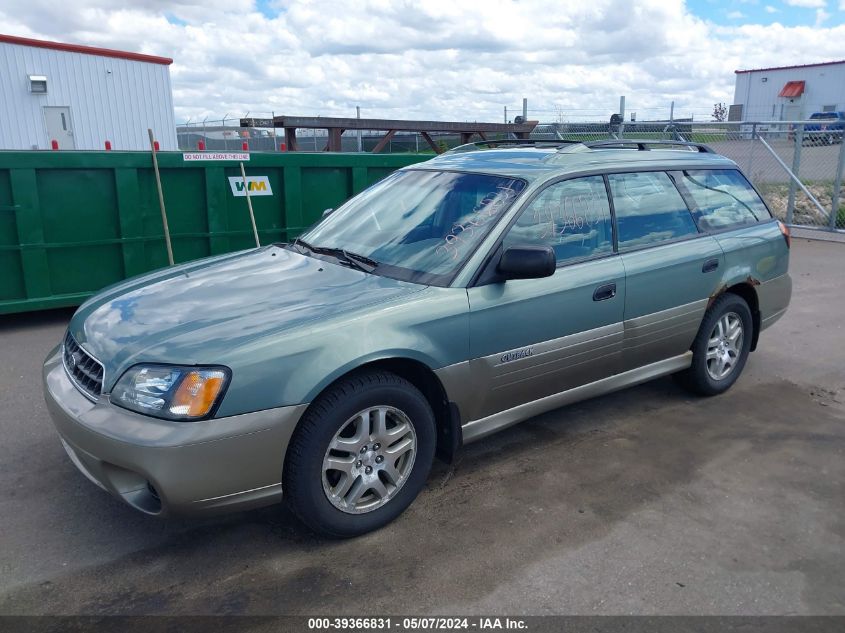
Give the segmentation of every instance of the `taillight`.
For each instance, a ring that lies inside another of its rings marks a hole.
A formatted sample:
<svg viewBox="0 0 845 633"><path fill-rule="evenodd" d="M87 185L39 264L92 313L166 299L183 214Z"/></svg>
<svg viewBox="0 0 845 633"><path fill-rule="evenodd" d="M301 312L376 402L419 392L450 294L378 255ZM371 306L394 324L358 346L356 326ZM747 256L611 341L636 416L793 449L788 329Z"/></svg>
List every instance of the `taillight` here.
<svg viewBox="0 0 845 633"><path fill-rule="evenodd" d="M778 220L778 225L783 236L789 249L791 246L791 235L789 227L782 222Z"/></svg>

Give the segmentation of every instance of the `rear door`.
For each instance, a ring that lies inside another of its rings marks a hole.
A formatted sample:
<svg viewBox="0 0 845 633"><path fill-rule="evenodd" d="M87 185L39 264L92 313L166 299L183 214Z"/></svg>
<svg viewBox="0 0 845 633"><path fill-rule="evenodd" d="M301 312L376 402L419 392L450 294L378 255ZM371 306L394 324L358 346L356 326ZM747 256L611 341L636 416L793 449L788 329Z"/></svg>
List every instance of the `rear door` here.
<svg viewBox="0 0 845 633"><path fill-rule="evenodd" d="M675 181L688 200L699 228L712 233L725 254L726 262L725 282L729 285L752 280L759 303L761 326L765 327L781 316L786 309L791 295L791 281L788 275L789 249L780 230L762 200L744 176L736 169L708 169L704 170L685 170Z"/></svg>
<svg viewBox="0 0 845 633"><path fill-rule="evenodd" d="M477 419L617 373L619 368L623 334L622 322L625 290L624 270L619 257L614 253L611 215L604 180L600 175L563 181L550 185L528 204L504 238L503 247L547 245L555 249L558 269L550 278L515 280L469 288L471 367L476 385L481 386L471 418Z"/></svg>
<svg viewBox="0 0 845 633"><path fill-rule="evenodd" d="M685 202L668 173L662 171L609 174L608 179L618 228L618 246L626 276L626 292L624 306L624 347L621 369L628 370L682 354L689 349L696 334L710 297L717 290L725 262L721 247L712 236L700 234Z"/></svg>

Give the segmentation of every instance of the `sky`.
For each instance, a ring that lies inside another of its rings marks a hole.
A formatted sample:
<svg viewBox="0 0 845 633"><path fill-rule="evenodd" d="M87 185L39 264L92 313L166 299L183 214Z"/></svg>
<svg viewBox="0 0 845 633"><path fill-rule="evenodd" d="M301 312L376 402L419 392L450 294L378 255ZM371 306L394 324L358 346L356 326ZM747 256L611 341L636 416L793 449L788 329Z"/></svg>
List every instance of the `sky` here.
<svg viewBox="0 0 845 633"><path fill-rule="evenodd" d="M177 122L275 115L353 116L358 105L363 117L471 121L502 121L507 106L510 119L521 110L523 97L528 99L529 118L545 121L576 121L607 117L618 109L620 95L626 95L626 112L636 112L638 120L667 118L671 101L675 101L675 115L707 120L715 102L732 103L735 70L845 59L845 0L442 0L136 0L122 4L113 0L72 0L72 10L57 12L55 0L4 0L0 6L0 33L140 52L174 58L171 73Z"/></svg>

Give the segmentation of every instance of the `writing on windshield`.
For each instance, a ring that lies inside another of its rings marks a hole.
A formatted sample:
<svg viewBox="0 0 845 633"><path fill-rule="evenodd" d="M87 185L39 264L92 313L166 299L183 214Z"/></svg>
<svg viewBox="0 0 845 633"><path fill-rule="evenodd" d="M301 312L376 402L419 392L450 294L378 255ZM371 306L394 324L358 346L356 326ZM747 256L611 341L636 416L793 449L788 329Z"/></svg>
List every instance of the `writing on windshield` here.
<svg viewBox="0 0 845 633"><path fill-rule="evenodd" d="M424 169L413 169L395 173L352 199L322 221L304 236L305 240L320 248L344 251L362 261L364 257L378 264L372 272L405 280L436 285L447 285L463 261L472 253L525 187L525 180L505 176Z"/></svg>
<svg viewBox="0 0 845 633"><path fill-rule="evenodd" d="M511 203L519 193L509 186L500 185L493 191L484 196L467 217L454 224L451 231L444 238L443 243L438 245L436 251L440 254L444 254L457 261L461 254L461 248L467 244L466 237L476 237L476 232L498 217Z"/></svg>

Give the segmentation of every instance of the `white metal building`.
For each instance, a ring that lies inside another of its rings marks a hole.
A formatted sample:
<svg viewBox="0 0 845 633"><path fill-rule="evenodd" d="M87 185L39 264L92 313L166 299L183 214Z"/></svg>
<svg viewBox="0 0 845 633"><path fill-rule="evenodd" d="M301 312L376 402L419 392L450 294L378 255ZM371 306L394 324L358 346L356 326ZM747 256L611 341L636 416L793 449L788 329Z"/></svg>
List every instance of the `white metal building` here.
<svg viewBox="0 0 845 633"><path fill-rule="evenodd" d="M814 64L735 71L736 77L734 103L730 110L729 120L764 121L776 120L783 121L806 120L813 112L828 111L845 111L845 60Z"/></svg>
<svg viewBox="0 0 845 633"><path fill-rule="evenodd" d="M173 59L148 55L4 35L0 34L0 149L50 149L54 139L61 149L103 150L107 139L115 150L149 150L148 128L152 128L162 150L178 150L169 67Z"/></svg>

